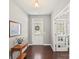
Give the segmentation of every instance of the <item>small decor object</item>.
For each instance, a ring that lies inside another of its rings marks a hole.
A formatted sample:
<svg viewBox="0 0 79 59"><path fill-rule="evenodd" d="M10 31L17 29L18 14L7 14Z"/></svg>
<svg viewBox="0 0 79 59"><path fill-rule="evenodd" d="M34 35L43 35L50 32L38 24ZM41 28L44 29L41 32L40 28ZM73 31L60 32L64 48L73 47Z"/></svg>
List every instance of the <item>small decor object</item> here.
<svg viewBox="0 0 79 59"><path fill-rule="evenodd" d="M63 41L63 38L61 36L61 41Z"/></svg>
<svg viewBox="0 0 79 59"><path fill-rule="evenodd" d="M23 40L22 38L18 38L17 41L18 44L22 44Z"/></svg>
<svg viewBox="0 0 79 59"><path fill-rule="evenodd" d="M59 48L62 46L58 45L58 49Z"/></svg>

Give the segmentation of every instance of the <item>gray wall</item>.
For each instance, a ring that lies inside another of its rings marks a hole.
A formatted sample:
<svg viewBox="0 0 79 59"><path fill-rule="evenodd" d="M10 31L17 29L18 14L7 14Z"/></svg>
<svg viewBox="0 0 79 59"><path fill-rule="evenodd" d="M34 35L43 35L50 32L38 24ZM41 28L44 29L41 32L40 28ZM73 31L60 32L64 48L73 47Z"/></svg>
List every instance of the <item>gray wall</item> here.
<svg viewBox="0 0 79 59"><path fill-rule="evenodd" d="M21 9L11 0L10 3L10 7L9 11L10 9L10 14L9 19L13 21L17 22L21 24L21 35L19 36L23 36L25 41L28 42L28 16L29 15L25 14L25 12ZM13 47L13 46L16 42L15 41L17 37L20 37L18 36L14 37L10 37L10 41L9 39L10 45L9 46L10 48Z"/></svg>
<svg viewBox="0 0 79 59"><path fill-rule="evenodd" d="M23 36L24 37L24 41L22 42L27 43L28 41L28 18L27 14L26 14L13 2L11 1L13 0L10 0L10 10L9 8L10 12L9 10L10 14L9 19L12 21L19 22L21 25L21 35L20 36L10 37L9 40L9 49L11 50L12 47L17 44L16 42L16 38ZM16 58L18 54L15 53L14 55L14 59L16 59Z"/></svg>
<svg viewBox="0 0 79 59"><path fill-rule="evenodd" d="M31 16L33 15L29 15L29 26L30 24L29 30L29 42L31 45L32 41L32 36L30 34L33 34L31 33L32 25L32 18L43 18L44 20L44 33L45 31L44 40L44 44L51 44L51 16L49 15L40 15L42 16L38 15L39 16L35 15Z"/></svg>

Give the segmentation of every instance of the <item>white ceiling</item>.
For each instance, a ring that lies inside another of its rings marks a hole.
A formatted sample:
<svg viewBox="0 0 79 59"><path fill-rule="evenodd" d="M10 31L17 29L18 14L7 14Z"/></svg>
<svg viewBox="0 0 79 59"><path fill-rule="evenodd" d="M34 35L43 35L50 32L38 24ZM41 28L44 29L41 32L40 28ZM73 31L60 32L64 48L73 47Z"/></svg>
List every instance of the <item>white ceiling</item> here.
<svg viewBox="0 0 79 59"><path fill-rule="evenodd" d="M39 15L52 14L50 13L55 12L61 9L66 6L69 2L69 0L38 0L39 2L39 8L35 8L33 2L33 0L14 0L14 4L15 2L22 10L31 15Z"/></svg>

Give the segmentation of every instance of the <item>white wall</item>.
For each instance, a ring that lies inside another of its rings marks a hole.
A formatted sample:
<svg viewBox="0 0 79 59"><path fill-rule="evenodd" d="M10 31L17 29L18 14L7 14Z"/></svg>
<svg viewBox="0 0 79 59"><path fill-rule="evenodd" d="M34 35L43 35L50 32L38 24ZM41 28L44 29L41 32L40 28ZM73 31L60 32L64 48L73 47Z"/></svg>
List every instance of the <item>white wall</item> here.
<svg viewBox="0 0 79 59"><path fill-rule="evenodd" d="M31 25L32 18L42 18L44 23L44 41L43 39L44 43L42 44L51 44L51 16L49 15L40 15L42 16L39 15L35 16L37 15L31 16L33 15L29 16L29 21L30 29L29 27L30 31L29 31L31 35L31 29L32 23ZM32 43L32 37L30 35L29 39L30 38L29 42Z"/></svg>
<svg viewBox="0 0 79 59"><path fill-rule="evenodd" d="M29 15L25 14L25 12L20 9L12 0L10 0L10 6L9 4L10 8L9 10L10 14L9 19L13 21L18 22L21 24L21 35L20 36L10 37L9 42L9 48L12 48L15 44L16 46L16 38L22 36L24 37L24 41L22 42L27 43L28 41L28 16Z"/></svg>

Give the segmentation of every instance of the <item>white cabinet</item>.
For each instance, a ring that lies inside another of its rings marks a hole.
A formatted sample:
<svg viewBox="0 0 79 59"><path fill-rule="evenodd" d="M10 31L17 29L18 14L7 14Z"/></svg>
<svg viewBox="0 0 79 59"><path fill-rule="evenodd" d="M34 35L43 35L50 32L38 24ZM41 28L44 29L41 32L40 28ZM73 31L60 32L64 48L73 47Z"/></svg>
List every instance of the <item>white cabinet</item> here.
<svg viewBox="0 0 79 59"><path fill-rule="evenodd" d="M56 51L68 51L68 37L65 35L58 35L56 41L56 46L55 47Z"/></svg>

